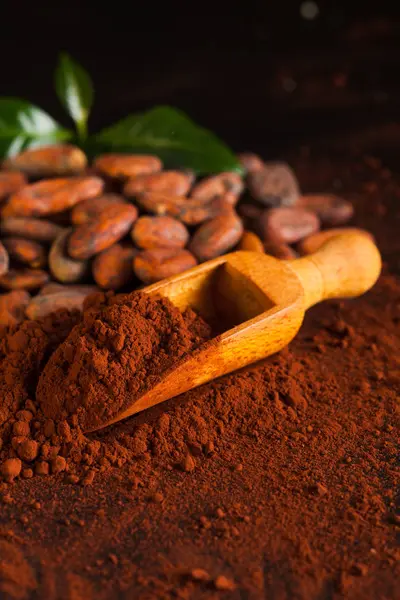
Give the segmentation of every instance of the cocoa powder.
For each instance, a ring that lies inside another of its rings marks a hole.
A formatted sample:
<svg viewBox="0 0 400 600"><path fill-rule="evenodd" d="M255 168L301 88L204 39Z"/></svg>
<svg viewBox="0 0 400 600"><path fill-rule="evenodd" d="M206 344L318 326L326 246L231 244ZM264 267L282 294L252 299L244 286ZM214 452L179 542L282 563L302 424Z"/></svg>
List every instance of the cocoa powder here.
<svg viewBox="0 0 400 600"><path fill-rule="evenodd" d="M148 295L137 292L132 294L115 296L111 294L96 296L89 300L81 321L52 355L39 379L37 390L37 399L46 418L54 419L66 419L72 415L76 416L76 422L85 430L90 430L112 419L130 405L136 398L155 385L164 371L177 363L209 337L211 333L209 327L189 309L183 314L166 298L155 299Z"/></svg>
<svg viewBox="0 0 400 600"><path fill-rule="evenodd" d="M73 417L58 423L43 417L35 395L37 378L53 352L62 343L81 316L63 311L39 321L26 321L3 332L1 342L1 399L7 398L0 434L0 462L8 466L0 484L0 596L9 599L83 600L185 598L313 599L394 600L399 579L397 498L398 470L400 306L398 215L399 180L361 160L335 164L320 158L294 160L303 188L310 192L331 188L337 177L355 205L356 224L373 232L387 265L375 289L355 301L325 303L310 310L300 333L289 348L266 361L188 393L96 434L83 435ZM36 448L26 440L37 442L38 457L29 462ZM101 296L91 298L90 311Z"/></svg>

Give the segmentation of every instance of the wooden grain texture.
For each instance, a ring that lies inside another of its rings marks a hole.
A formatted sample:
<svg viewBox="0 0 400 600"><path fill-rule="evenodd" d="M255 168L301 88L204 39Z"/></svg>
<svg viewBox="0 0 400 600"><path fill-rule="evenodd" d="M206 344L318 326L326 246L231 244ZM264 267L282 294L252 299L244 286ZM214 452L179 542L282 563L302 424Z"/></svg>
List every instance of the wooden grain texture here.
<svg viewBox="0 0 400 600"><path fill-rule="evenodd" d="M262 359L282 349L294 338L302 323L306 309L322 300L335 297L354 297L362 294L372 287L380 274L381 264L380 254L373 241L362 233L353 232L330 239L313 255L290 261L281 261L270 256L252 252L239 251L212 260L183 273L143 289L145 293L167 296L181 311L190 305L207 319L224 319L232 323L232 327L205 344L173 368L163 374L161 381L111 421L103 425L106 426L230 372Z"/></svg>

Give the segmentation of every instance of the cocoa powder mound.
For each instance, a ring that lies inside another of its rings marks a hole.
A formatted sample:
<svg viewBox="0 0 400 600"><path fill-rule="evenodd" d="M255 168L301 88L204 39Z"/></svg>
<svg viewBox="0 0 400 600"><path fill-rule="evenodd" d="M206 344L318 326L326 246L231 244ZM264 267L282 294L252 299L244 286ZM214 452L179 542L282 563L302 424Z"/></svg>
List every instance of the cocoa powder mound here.
<svg viewBox="0 0 400 600"><path fill-rule="evenodd" d="M52 352L67 336L80 317L79 311L73 313L63 310L38 321L27 320L20 324L7 328L0 339L0 430L15 413L22 407L24 402L34 398L37 380L41 369Z"/></svg>
<svg viewBox="0 0 400 600"><path fill-rule="evenodd" d="M90 430L101 424L106 423L126 408L141 394L155 385L164 371L176 363L210 337L211 329L189 309L182 314L168 299L154 297L138 292L125 295L101 294L89 300L80 323L76 326L67 339L52 355L39 380L37 391L37 398L44 415L48 418L61 420L75 414L82 430Z"/></svg>

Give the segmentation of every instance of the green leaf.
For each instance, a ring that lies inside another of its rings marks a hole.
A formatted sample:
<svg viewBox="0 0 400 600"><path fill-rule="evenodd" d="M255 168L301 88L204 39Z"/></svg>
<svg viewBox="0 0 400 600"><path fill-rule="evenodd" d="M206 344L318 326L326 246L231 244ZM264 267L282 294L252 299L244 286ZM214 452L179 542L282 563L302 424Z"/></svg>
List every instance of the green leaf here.
<svg viewBox="0 0 400 600"><path fill-rule="evenodd" d="M93 86L91 78L85 70L68 55L64 53L60 55L59 62L55 74L55 88L60 101L68 113L72 118L76 124L77 131L80 139L85 140L87 136L87 123L90 111L93 101Z"/></svg>
<svg viewBox="0 0 400 600"><path fill-rule="evenodd" d="M4 158L16 154L25 149L54 144L72 138L72 132L64 129L43 110L28 102L20 99L8 97L0 97L0 156Z"/></svg>
<svg viewBox="0 0 400 600"><path fill-rule="evenodd" d="M167 166L172 166L191 169L200 174L215 173L228 170L242 171L240 164L231 150L211 132L197 125L182 112L169 106L160 106L146 112L129 116L91 138L92 148L98 151L143 152L154 154L160 157Z"/></svg>

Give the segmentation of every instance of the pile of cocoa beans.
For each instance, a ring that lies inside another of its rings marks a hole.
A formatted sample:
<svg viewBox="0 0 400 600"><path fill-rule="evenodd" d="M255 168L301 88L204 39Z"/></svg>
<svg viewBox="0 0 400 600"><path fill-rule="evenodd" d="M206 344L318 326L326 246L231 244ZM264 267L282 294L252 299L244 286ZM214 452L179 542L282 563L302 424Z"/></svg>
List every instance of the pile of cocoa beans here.
<svg viewBox="0 0 400 600"><path fill-rule="evenodd" d="M0 175L0 327L16 323L25 317L35 319L61 308L80 309L86 296L96 290L129 291L179 273L200 263L236 249L266 252L280 258L289 259L312 251L339 226L351 219L353 212L352 204L340 197L324 194L302 195L294 173L286 163L266 163L254 154L240 154L239 159L247 175L243 177L233 171L197 179L192 172L185 170L164 170L160 159L150 155L109 154L99 156L89 165L86 155L76 146L65 144L25 151L4 161ZM322 228L331 228L314 236Z"/></svg>

